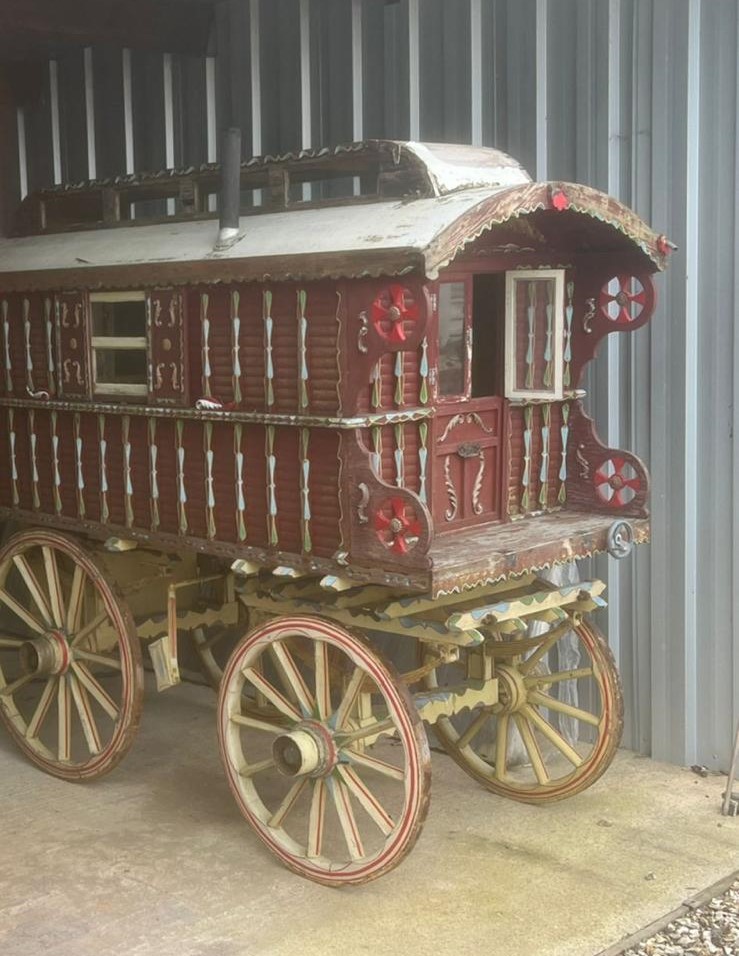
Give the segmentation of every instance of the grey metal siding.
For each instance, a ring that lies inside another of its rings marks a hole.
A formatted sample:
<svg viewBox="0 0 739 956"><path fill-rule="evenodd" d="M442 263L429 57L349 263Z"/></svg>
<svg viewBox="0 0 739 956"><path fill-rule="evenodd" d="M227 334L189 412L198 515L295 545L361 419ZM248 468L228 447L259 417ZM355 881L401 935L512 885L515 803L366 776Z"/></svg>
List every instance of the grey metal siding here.
<svg viewBox="0 0 739 956"><path fill-rule="evenodd" d="M616 194L680 246L667 273L658 280L660 307L651 327L609 344L589 374L590 401L605 436L645 456L652 470L653 544L616 568L607 558L594 562L594 572L610 577L610 608L604 620L624 678L627 706L626 745L661 759L726 768L733 725L739 717L739 491L738 415L739 207L739 11L735 0L294 0L225 0L217 5L211 58L171 58L171 111L167 107L167 69L162 55L131 54L131 122L126 124L126 53L95 48L92 57L95 163L99 176L120 174L163 165L169 149L177 165L197 164L215 156L214 130L236 122L244 128L244 152L270 153L364 136L479 142L511 152L537 177L583 181ZM55 70L59 107L55 118L52 71L18 117L26 137L12 181L33 188L53 182L56 167L65 182L83 178L90 164L83 52L61 58Z"/></svg>

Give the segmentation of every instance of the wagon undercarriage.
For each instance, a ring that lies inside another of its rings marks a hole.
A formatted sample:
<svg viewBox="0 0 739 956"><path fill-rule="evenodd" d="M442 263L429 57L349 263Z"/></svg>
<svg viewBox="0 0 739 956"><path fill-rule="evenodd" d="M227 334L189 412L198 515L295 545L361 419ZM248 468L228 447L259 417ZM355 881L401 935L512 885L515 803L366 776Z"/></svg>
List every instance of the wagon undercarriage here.
<svg viewBox="0 0 739 956"><path fill-rule="evenodd" d="M0 711L16 742L43 770L64 778L82 779L108 772L133 742L141 707L144 679L138 638L147 643L160 690L180 681L177 636L189 631L205 672L218 689L219 740L229 783L243 814L272 851L299 873L327 884L368 881L396 865L415 842L427 810L430 761L424 723L434 728L435 738L462 768L492 792L532 803L570 796L592 783L608 765L621 735L621 700L618 676L606 645L583 615L605 605L599 580L557 586L531 573L433 599L372 584L329 591L320 577L292 578L265 572L248 574L193 569L191 561L154 552L91 553L71 538L56 532L27 531L12 537L0 555L0 603L3 607L0 643ZM405 658L412 637L421 652L400 675L384 657Z"/></svg>

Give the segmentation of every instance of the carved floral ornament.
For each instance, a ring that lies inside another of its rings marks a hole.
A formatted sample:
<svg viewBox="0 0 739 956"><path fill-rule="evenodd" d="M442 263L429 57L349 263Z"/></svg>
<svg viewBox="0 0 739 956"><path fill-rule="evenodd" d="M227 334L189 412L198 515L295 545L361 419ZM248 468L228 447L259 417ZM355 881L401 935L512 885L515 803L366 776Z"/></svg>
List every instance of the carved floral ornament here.
<svg viewBox="0 0 739 956"><path fill-rule="evenodd" d="M626 506L642 491L642 480L635 467L622 456L614 455L601 463L595 471L593 479L597 496L601 501L614 508Z"/></svg>
<svg viewBox="0 0 739 956"><path fill-rule="evenodd" d="M417 545L421 532L421 524L414 513L411 505L399 497L392 497L381 502L374 515L374 528L378 539L387 549L396 554L405 554Z"/></svg>
<svg viewBox="0 0 739 956"><path fill-rule="evenodd" d="M598 305L602 316L617 325L628 325L641 318L643 313L651 314L654 302L653 286L647 279L631 275L623 275L619 274L611 278L601 289L598 301Z"/></svg>
<svg viewBox="0 0 739 956"><path fill-rule="evenodd" d="M405 342L407 337L406 323L416 323L422 314L418 304L409 289L400 284L396 283L381 291L374 300L370 309L370 320L374 329L379 336L389 342L396 343ZM362 324L366 335L366 317ZM363 342L364 335L360 331L360 342ZM360 343L360 350L365 351Z"/></svg>

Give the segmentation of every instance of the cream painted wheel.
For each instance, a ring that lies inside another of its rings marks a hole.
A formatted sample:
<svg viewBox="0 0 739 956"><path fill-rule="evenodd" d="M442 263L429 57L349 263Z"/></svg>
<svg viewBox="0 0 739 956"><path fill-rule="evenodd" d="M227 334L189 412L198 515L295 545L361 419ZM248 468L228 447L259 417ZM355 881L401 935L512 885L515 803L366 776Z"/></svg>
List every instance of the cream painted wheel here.
<svg viewBox="0 0 739 956"><path fill-rule="evenodd" d="M228 781L242 813L266 845L286 866L307 878L328 885L356 884L373 880L396 866L415 844L427 812L430 776L430 757L424 728L405 687L367 642L329 621L302 616L275 619L258 627L239 642L225 670L219 696L219 743Z"/></svg>
<svg viewBox="0 0 739 956"><path fill-rule="evenodd" d="M537 641L530 641L526 654L517 654L503 642L488 643L485 647L464 652L458 664L443 668L443 679L434 671L424 679L427 689L463 682L468 673L481 673L481 664L473 659L487 653L493 655L493 673L499 681L499 704L437 721L435 731L443 747L464 770L492 792L527 803L543 803L569 797L591 786L609 766L619 745L623 723L622 691L619 677L610 649L598 630L591 623L574 621L572 631L555 640L543 633Z"/></svg>
<svg viewBox="0 0 739 956"><path fill-rule="evenodd" d="M62 779L79 780L96 777L110 771L129 749L136 733L142 705L143 677L140 649L130 612L88 552L73 539L53 531L35 530L15 534L0 551L0 715L19 748L43 770Z"/></svg>

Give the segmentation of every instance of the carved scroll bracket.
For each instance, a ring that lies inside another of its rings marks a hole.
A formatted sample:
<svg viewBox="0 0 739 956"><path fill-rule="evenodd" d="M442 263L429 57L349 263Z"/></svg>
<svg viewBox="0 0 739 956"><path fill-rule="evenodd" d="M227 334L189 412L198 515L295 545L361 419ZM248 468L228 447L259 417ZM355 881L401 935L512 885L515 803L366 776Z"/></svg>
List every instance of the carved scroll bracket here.
<svg viewBox="0 0 739 956"><path fill-rule="evenodd" d="M646 517L648 513L647 505L649 488L649 475L643 462L636 456L624 450L610 448L601 442L596 432L593 420L584 413L581 402L574 403L570 421L572 438L570 456L567 500L571 506L580 507L586 510L612 514L616 517Z"/></svg>
<svg viewBox="0 0 739 956"><path fill-rule="evenodd" d="M572 385L578 384L583 369L596 355L600 342L612 332L631 332L646 324L653 315L656 304L656 292L650 275L640 266L626 262L620 271L604 271L602 266L590 274L575 282L574 298L567 307L572 309L574 334L567 343L572 359L568 376Z"/></svg>
<svg viewBox="0 0 739 956"><path fill-rule="evenodd" d="M418 495L406 489L391 485L379 478L372 468L370 453L363 442L361 432L357 431L342 433L341 444L342 464L345 476L350 476L343 490L344 539L347 545L349 564L386 566L396 568L426 568L430 566L428 554L433 535L433 524L430 512Z"/></svg>
<svg viewBox="0 0 739 956"><path fill-rule="evenodd" d="M348 289L341 311L341 318L345 345L342 351L343 360L346 364L343 370L347 391L344 402L344 411L354 415L359 404L359 397L371 384L373 375L383 355L415 351L422 347L432 309L430 296L426 284L416 277L404 277L396 279L370 280L353 283Z"/></svg>

